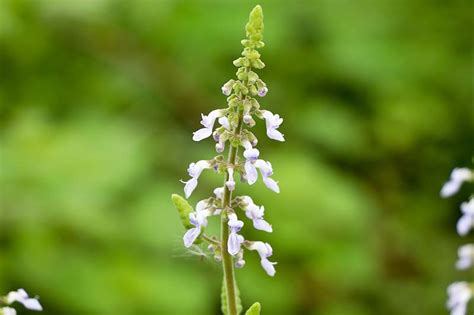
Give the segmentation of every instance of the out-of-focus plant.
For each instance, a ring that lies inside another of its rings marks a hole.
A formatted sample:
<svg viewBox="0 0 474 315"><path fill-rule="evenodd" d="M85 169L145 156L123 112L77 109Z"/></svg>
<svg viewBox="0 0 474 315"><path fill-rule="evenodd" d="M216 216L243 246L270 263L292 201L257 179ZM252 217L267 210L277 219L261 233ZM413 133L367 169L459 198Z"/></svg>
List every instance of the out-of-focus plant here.
<svg viewBox="0 0 474 315"><path fill-rule="evenodd" d="M4 304L8 306L4 306L0 308L0 315L17 315L16 310L10 306L15 302L22 303L26 309L37 311L43 311L42 307L37 298L30 298L27 293L24 289L19 289L16 291L12 291L8 293L5 297L0 297L0 305Z"/></svg>
<svg viewBox="0 0 474 315"><path fill-rule="evenodd" d="M263 38L263 15L261 6L256 6L251 12L246 28L247 38L241 41L244 48L241 56L232 63L238 68L236 75L238 79L231 79L222 86L222 93L227 96L228 108L212 110L208 115L202 115L202 128L193 133L193 141L200 141L212 135L216 143L215 149L219 153L223 153L228 143L228 158L219 155L210 160L202 160L189 164L188 173L192 178L185 182L184 190L186 198L190 197L198 183L198 179L204 169L211 169L225 176L224 186L214 189L214 196L198 202L194 211L184 198L173 194L172 199L178 211L184 226L187 230L183 238L185 247L189 248L204 241L209 243L208 249L213 253L216 260L222 263L224 277L221 297L222 313L230 315L239 314L242 310L237 283L234 272L234 267L241 268L245 265L244 249L258 252L262 267L269 276L275 276L275 263L268 259L272 254L272 247L266 242L245 240L239 232L245 223L237 216L239 207L253 223L255 229L272 233L272 227L264 218L264 207L256 205L250 196L232 196L236 186L234 173L239 173L241 181L252 185L257 181L259 169L264 183L271 190L279 194L279 184L272 178L273 170L270 162L259 159L260 153L255 147L258 141L256 137L247 127L253 127L256 123L253 117L265 120L267 137L279 141L284 141L284 136L278 129L283 119L269 111L261 109L256 97L263 97L269 92L266 85L253 70L264 68L265 64L261 61L258 49L264 47ZM209 236L204 232L208 224L207 218L213 215L220 216L221 220L220 237ZM260 314L260 305L256 301L245 314ZM244 149L243 158L237 155L240 147ZM214 126L216 119L221 126L214 130Z"/></svg>
<svg viewBox="0 0 474 315"><path fill-rule="evenodd" d="M474 282L469 283L465 281L459 281L451 284L448 288L448 297L447 308L451 311L451 315L465 315L467 310L467 304L473 295L474 289ZM444 184L441 191L441 196L446 198L451 196L458 192L463 183L474 180L474 172L468 168L455 168L452 172L449 181ZM469 201L462 203L460 208L463 214L457 223L457 231L460 236L466 236L474 226L474 196L471 194ZM474 255L474 244L467 244L462 246L458 250L458 260L455 267L462 270L473 267Z"/></svg>

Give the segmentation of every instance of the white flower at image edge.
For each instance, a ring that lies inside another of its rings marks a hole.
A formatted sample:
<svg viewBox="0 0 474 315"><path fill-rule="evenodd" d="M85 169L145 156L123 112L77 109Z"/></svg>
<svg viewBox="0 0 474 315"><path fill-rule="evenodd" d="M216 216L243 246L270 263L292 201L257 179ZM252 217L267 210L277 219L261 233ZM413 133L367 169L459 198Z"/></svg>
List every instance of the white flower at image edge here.
<svg viewBox="0 0 474 315"><path fill-rule="evenodd" d="M456 268L462 270L467 269L472 266L474 255L474 244L468 244L461 246L458 250L458 260L456 263Z"/></svg>
<svg viewBox="0 0 474 315"><path fill-rule="evenodd" d="M449 181L444 184L442 188L440 193L442 197L446 198L451 196L457 193L462 185L464 181L469 181L473 179L473 172L468 168L454 168L451 173Z"/></svg>
<svg viewBox="0 0 474 315"><path fill-rule="evenodd" d="M450 315L466 315L467 305L468 301L472 298L472 292L467 282L455 282L450 285L447 290L448 294L447 308L450 310Z"/></svg>
<svg viewBox="0 0 474 315"><path fill-rule="evenodd" d="M18 302L24 305L24 307L30 310L41 311L42 311L42 307L39 302L36 298L30 298L24 289L18 289L17 291L13 291L11 292L7 295L6 300L7 304L11 304L14 302Z"/></svg>
<svg viewBox="0 0 474 315"><path fill-rule="evenodd" d="M461 210L463 214L461 218L458 220L457 225L457 230L459 235L463 236L467 235L470 230L474 225L474 198L472 198L467 202L463 202L461 205Z"/></svg>

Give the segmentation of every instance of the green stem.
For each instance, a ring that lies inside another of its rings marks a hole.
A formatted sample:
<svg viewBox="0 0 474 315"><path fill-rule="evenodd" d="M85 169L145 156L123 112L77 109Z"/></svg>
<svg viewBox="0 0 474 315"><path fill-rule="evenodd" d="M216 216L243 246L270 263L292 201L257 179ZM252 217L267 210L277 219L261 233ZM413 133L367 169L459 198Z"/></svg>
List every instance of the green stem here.
<svg viewBox="0 0 474 315"><path fill-rule="evenodd" d="M232 193L225 184L225 182L229 180L229 174L227 173L224 184L223 213L221 217L221 238L222 242L221 245L222 261L227 297L227 304L228 315L238 315L237 308L236 285L236 281L234 271L233 260L232 256L228 253L228 249L227 245L229 237L228 217L226 209L230 207L230 202L232 197ZM228 163L231 165L235 164L238 148L231 145L228 158ZM243 122L243 112L241 109L239 112L238 126L234 131L234 136L240 136Z"/></svg>

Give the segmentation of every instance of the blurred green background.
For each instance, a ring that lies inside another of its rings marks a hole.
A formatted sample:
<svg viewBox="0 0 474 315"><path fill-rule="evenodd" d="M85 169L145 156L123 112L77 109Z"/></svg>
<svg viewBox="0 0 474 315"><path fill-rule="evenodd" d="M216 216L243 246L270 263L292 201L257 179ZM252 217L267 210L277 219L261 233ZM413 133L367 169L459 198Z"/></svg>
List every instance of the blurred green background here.
<svg viewBox="0 0 474 315"><path fill-rule="evenodd" d="M236 73L231 61L238 57L248 15L255 1L73 0L5 0L0 2L0 124L1 134L0 291L5 293L23 286L31 295L40 294L45 315L188 315L218 314L221 269L212 259L190 255L182 245L183 228L170 201L170 193L181 192L189 162L214 157L213 141L192 142L192 132L199 128L200 114L226 105L219 87ZM258 299L263 305L263 314L386 315L445 314L446 287L451 281L468 279L469 273L454 271L457 246L468 241L455 235L460 201L467 199L471 185L449 200L441 200L438 192L454 166L471 166L474 126L472 91L472 1L403 0L399 1L261 1L265 16L265 47L261 52L267 66L260 74L271 90L260 104L284 117L285 144L266 139L262 122L255 128L263 158L271 161L282 192L276 196L260 182L250 188L238 185L238 193L251 193L256 203L265 205L267 219L274 225L273 235L244 228L246 237L271 242L278 265L275 279L266 276L254 252L246 254L247 265L237 275L245 308ZM191 199L192 204L209 195L223 180L210 172L204 173Z"/></svg>

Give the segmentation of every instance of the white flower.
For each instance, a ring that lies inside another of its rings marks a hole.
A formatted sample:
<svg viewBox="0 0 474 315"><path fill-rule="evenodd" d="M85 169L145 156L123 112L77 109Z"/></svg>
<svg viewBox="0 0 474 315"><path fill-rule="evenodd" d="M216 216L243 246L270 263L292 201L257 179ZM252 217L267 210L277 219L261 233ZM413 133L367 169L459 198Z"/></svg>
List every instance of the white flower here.
<svg viewBox="0 0 474 315"><path fill-rule="evenodd" d="M450 285L447 290L448 294L447 308L450 310L451 315L466 315L467 304L472 296L472 292L467 282L455 282Z"/></svg>
<svg viewBox="0 0 474 315"><path fill-rule="evenodd" d="M258 90L258 94L260 97L264 97L267 93L268 92L268 88L265 86L264 86Z"/></svg>
<svg viewBox="0 0 474 315"><path fill-rule="evenodd" d="M230 167L227 169L228 173L228 179L225 184L229 190L229 191L233 191L235 188L235 183L233 175L234 171L235 170L231 167Z"/></svg>
<svg viewBox="0 0 474 315"><path fill-rule="evenodd" d="M195 227L188 230L183 237L183 240L185 247L190 248L195 241L199 236L201 232L202 227L206 227L208 223L206 218L212 214L208 208L208 204L206 200L202 200L197 203L196 207L196 211L189 214L190 223L195 226Z"/></svg>
<svg viewBox="0 0 474 315"><path fill-rule="evenodd" d="M468 244L461 246L458 250L458 260L456 264L457 269L462 269L460 270L466 269L472 266L474 255L474 244Z"/></svg>
<svg viewBox="0 0 474 315"><path fill-rule="evenodd" d="M211 168L211 164L206 160L201 160L195 163L191 163L188 168L188 173L190 177L191 175L191 179L187 181L180 181L185 184L184 190L186 198L189 198L192 193L197 186L198 182L198 179L204 169L209 169Z"/></svg>
<svg viewBox="0 0 474 315"><path fill-rule="evenodd" d="M243 221L238 220L238 219L235 213L230 213L228 216L228 225L230 229L230 232L228 242L228 252L233 256L237 254L241 249L241 245L244 241L244 239L242 235L236 233L240 231L244 224Z"/></svg>
<svg viewBox="0 0 474 315"><path fill-rule="evenodd" d="M272 226L268 222L263 219L264 213L264 206L258 207L253 201L251 197L247 196L242 196L242 201L243 203L242 208L245 212L247 217L253 221L254 228L260 230L272 233Z"/></svg>
<svg viewBox="0 0 474 315"><path fill-rule="evenodd" d="M221 90L224 95L228 96L230 95L232 91L232 87L235 81L236 80L230 80L224 84L221 88Z"/></svg>
<svg viewBox="0 0 474 315"><path fill-rule="evenodd" d="M272 166L270 162L259 159L255 162L255 166L260 169L260 172L262 176L264 183L266 187L275 192L279 194L280 190L277 182L271 178L269 176L273 175L273 171Z"/></svg>
<svg viewBox="0 0 474 315"><path fill-rule="evenodd" d="M216 198L222 200L224 195L224 188L222 187L217 187L219 188L215 188L213 192L215 194Z"/></svg>
<svg viewBox="0 0 474 315"><path fill-rule="evenodd" d="M463 202L461 205L461 210L463 214L463 216L458 220L457 225L457 231L459 235L463 236L467 235L469 231L474 225L474 198L469 198L471 199L467 202Z"/></svg>
<svg viewBox="0 0 474 315"><path fill-rule="evenodd" d="M37 298L30 298L24 289L18 289L17 291L13 291L8 293L6 297L6 302L7 304L11 304L14 302L18 302L24 305L24 307L30 310L41 311L43 310ZM12 312L11 310L8 311Z"/></svg>
<svg viewBox="0 0 474 315"><path fill-rule="evenodd" d="M251 185L252 185L257 181L258 177L258 173L256 168L255 165L254 165L259 156L259 150L254 148L253 147L251 143L247 140L243 142L243 145L245 149L243 156L245 157L246 161L244 165L245 173L247 182Z"/></svg>
<svg viewBox="0 0 474 315"><path fill-rule="evenodd" d="M258 253L261 259L261 265L268 275L273 276L274 276L276 272L274 266L277 263L268 261L268 257L272 256L273 251L271 246L267 243L264 243L260 241L255 241L257 242L252 242L252 243L248 248L251 250L256 250Z"/></svg>
<svg viewBox="0 0 474 315"><path fill-rule="evenodd" d="M10 307L2 307L4 308L0 308L0 314L5 315L15 315L17 314L15 309Z"/></svg>
<svg viewBox="0 0 474 315"><path fill-rule="evenodd" d="M278 114L274 114L269 111L263 109L262 113L264 118L266 122L267 136L271 139L273 139L279 141L285 141L284 136L282 133L277 130L283 121L283 120Z"/></svg>
<svg viewBox="0 0 474 315"><path fill-rule="evenodd" d="M196 141L200 141L212 135L214 124L216 119L223 116L225 113L225 111L221 109L217 109L210 112L207 116L203 114L201 114L202 117L201 124L205 127L198 130L193 133L193 140Z"/></svg>
<svg viewBox="0 0 474 315"><path fill-rule="evenodd" d="M241 250L237 253L235 263L235 265L236 268L243 268L246 262L245 261L243 258L244 252L245 251Z"/></svg>
<svg viewBox="0 0 474 315"><path fill-rule="evenodd" d="M458 192L463 182L473 180L473 172L468 168L455 168L451 173L449 181L444 184L442 188L440 193L442 197L446 198L451 196Z"/></svg>
<svg viewBox="0 0 474 315"><path fill-rule="evenodd" d="M221 124L225 129L229 130L231 129L229 121L227 117L223 116L218 119L219 124Z"/></svg>

